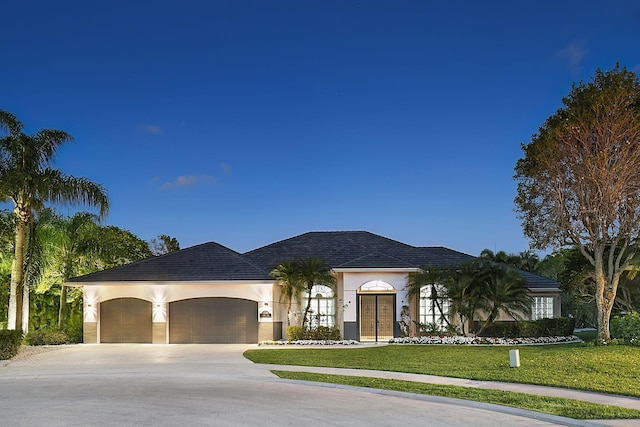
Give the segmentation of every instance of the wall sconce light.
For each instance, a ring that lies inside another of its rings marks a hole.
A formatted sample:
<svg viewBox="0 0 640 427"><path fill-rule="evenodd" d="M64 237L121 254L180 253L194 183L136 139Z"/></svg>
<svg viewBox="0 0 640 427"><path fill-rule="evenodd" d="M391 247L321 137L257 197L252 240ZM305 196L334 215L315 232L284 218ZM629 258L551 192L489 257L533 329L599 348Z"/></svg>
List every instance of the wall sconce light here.
<svg viewBox="0 0 640 427"><path fill-rule="evenodd" d="M87 304L87 307L92 307L92 304L88 303L90 304Z"/></svg>

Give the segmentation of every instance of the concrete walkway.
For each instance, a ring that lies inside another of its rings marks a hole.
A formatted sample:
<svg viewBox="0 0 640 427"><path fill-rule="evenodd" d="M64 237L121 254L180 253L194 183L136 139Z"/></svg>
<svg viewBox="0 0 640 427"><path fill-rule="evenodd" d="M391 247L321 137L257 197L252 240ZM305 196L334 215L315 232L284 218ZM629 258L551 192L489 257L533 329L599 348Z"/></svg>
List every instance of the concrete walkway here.
<svg viewBox="0 0 640 427"><path fill-rule="evenodd" d="M465 379L427 375L383 371L339 368L331 368L300 366L280 365L268 365L263 365L270 370L278 370L356 376L403 380L417 382L444 385L454 385L458 386L526 393L536 395L567 398L589 402L622 407L631 409L640 410L640 399L626 396L599 393L555 387L541 386L526 384L486 381L480 381ZM639 419L635 425L640 425Z"/></svg>

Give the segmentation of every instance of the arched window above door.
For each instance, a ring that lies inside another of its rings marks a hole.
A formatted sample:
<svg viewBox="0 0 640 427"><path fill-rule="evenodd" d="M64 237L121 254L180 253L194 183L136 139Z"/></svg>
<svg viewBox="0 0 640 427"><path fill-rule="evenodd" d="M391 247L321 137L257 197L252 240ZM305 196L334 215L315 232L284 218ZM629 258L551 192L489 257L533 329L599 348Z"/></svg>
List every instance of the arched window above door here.
<svg viewBox="0 0 640 427"><path fill-rule="evenodd" d="M376 293L395 293L395 288L388 283L381 280L374 280L365 283L359 287L358 292L361 293L369 293L367 292Z"/></svg>

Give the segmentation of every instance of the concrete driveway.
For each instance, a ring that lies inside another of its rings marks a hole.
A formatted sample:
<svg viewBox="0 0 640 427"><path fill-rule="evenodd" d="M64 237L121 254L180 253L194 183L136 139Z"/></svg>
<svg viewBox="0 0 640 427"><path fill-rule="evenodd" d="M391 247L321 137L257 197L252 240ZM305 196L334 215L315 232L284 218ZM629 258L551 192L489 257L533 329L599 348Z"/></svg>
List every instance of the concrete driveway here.
<svg viewBox="0 0 640 427"><path fill-rule="evenodd" d="M245 345L181 345L105 344L66 346L6 363L0 369L0 418L3 425L20 426L120 425L153 426L201 425L242 426L334 425L339 426L389 425L420 426L497 426L590 425L556 417L540 416L525 411L496 409L491 405L461 403L454 400L347 387L325 386L277 379L265 366L253 364L242 356L243 350L257 346Z"/></svg>

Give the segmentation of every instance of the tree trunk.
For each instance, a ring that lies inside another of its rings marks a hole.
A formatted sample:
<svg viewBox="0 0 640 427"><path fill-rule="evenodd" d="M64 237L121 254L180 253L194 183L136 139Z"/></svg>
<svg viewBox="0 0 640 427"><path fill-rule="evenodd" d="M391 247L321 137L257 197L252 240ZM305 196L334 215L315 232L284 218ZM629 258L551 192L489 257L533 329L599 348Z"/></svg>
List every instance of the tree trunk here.
<svg viewBox="0 0 640 427"><path fill-rule="evenodd" d="M22 321L21 325L23 334L27 334L29 329L30 311L30 288L28 284L23 283L22 311L21 315L22 317Z"/></svg>
<svg viewBox="0 0 640 427"><path fill-rule="evenodd" d="M67 288L63 282L61 289L59 310L58 327L60 330L64 330L64 323L66 314L67 298Z"/></svg>
<svg viewBox="0 0 640 427"><path fill-rule="evenodd" d="M303 318L302 323L302 324L303 329L306 325L308 314L310 310L312 295L312 291L313 285L307 289L308 293L308 298Z"/></svg>
<svg viewBox="0 0 640 427"><path fill-rule="evenodd" d="M602 275L597 277L596 278L596 296L597 318L597 338L598 342L607 341L611 339L609 326L611 313L615 299L615 294L609 290L609 285L605 277Z"/></svg>
<svg viewBox="0 0 640 427"><path fill-rule="evenodd" d="M7 329L14 330L22 326L23 284L24 258L24 241L26 233L26 225L28 224L19 218L16 225L15 238L14 258L12 263L10 287L9 304L8 320Z"/></svg>

